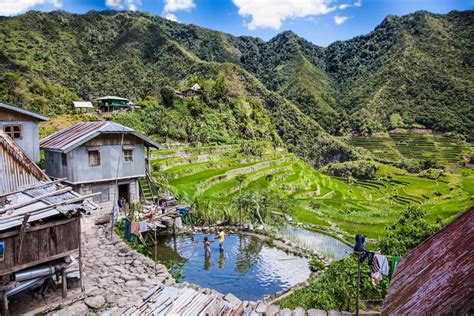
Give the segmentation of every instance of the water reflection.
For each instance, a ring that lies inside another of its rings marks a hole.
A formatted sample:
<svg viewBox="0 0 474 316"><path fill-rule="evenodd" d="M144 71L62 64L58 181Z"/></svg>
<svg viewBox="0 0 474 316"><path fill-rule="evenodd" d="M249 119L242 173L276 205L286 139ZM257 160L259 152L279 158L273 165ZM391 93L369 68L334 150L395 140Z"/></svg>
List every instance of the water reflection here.
<svg viewBox="0 0 474 316"><path fill-rule="evenodd" d="M267 245L256 237L241 235L227 235L225 241L224 250L220 251L218 243L213 236L209 237L210 241L210 255L206 255L204 246L204 234L197 234L193 236L177 236L175 240L168 238L160 239L160 245L158 253L158 260L166 260L180 258L180 262L186 262L182 273L184 281L215 289L222 293L231 293L244 300L260 300L264 295L270 295L304 281L309 277L309 271L306 259L287 254L282 251Z"/></svg>
<svg viewBox="0 0 474 316"><path fill-rule="evenodd" d="M288 225L280 233L287 239L292 241L301 246L305 248L314 250L324 255L338 260L343 258L347 256L347 253L352 253L352 248L347 245L339 240L330 236L320 233L314 232Z"/></svg>

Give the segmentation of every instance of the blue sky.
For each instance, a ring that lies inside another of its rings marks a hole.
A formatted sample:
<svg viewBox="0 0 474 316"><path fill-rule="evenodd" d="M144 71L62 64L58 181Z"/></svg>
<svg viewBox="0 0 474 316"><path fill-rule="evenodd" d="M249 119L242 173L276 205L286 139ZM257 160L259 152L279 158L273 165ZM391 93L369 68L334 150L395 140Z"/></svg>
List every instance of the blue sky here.
<svg viewBox="0 0 474 316"><path fill-rule="evenodd" d="M266 40L285 30L291 30L318 45L326 46L334 41L347 39L370 32L377 25L388 15L403 15L420 10L425 10L436 13L446 13L452 10L474 10L474 0L0 0L0 15L17 15L31 9L45 11L61 9L69 12L84 13L90 10L104 10L108 9L123 10L140 10L163 16L184 23L190 23L236 35L247 35L259 37Z"/></svg>

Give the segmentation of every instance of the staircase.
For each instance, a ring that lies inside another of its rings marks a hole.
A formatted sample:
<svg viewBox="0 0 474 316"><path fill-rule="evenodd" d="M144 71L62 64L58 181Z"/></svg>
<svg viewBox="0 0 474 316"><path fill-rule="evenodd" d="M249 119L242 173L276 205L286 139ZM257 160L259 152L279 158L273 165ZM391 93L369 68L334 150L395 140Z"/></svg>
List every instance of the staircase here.
<svg viewBox="0 0 474 316"><path fill-rule="evenodd" d="M155 195L153 191L153 189L148 177L144 177L139 180L140 190L141 188L141 193L142 197L145 202L153 202Z"/></svg>

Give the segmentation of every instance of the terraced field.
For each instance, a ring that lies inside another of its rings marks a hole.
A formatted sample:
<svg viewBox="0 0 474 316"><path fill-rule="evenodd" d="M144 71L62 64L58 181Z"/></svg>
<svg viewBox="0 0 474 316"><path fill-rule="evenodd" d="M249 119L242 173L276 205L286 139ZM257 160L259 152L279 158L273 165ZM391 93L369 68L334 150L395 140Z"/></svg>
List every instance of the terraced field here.
<svg viewBox="0 0 474 316"><path fill-rule="evenodd" d="M288 213L297 221L312 224L319 230L334 234L351 241L355 233L363 233L370 238L376 239L384 233L385 226L395 221L401 210L411 206L419 206L427 211L430 220L434 221L439 217L447 221L474 204L474 193L472 187L474 180L474 174L468 169L463 170L464 174L447 174L436 180L411 175L399 169L383 165L377 171L378 179L361 181L349 184L345 180L327 176L320 173L294 155L282 149L275 149L269 144L261 143L262 153L258 155L243 154L239 145L210 147L182 148L155 152L153 161L154 177L162 186L166 187L182 200L191 203L198 200L200 205L213 204L217 214L239 194L239 188L242 192L257 191L267 188L275 190L288 202L289 208L281 211Z"/></svg>
<svg viewBox="0 0 474 316"><path fill-rule="evenodd" d="M472 146L466 143L449 138L439 134L411 132L406 133L390 133L386 135L373 137L357 136L350 138L349 143L355 146L364 148L368 150L375 156L382 159L395 161L402 158L413 158L423 160L435 160L445 165L456 164L460 164L462 154Z"/></svg>

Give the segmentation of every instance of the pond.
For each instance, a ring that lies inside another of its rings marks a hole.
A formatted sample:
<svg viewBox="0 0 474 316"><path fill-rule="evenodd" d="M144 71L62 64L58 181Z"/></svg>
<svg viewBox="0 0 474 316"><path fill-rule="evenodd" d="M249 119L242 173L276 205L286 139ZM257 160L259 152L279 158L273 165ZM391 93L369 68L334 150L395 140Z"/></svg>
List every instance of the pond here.
<svg viewBox="0 0 474 316"><path fill-rule="evenodd" d="M345 258L347 254L353 252L352 248L336 238L320 233L310 231L289 225L287 225L281 232L283 237L307 249L313 250L323 255L337 260Z"/></svg>
<svg viewBox="0 0 474 316"><path fill-rule="evenodd" d="M257 237L238 234L232 234L225 237L224 251L220 251L218 243L212 235L196 234L192 236L160 237L158 251L158 259L163 261L174 260L185 263L181 280L199 285L206 288L212 288L224 294L231 293L243 300L258 300L267 295L271 295L305 281L310 275L307 259L288 254L283 251L268 245ZM211 241L211 255L206 257L204 252L203 241L206 235Z"/></svg>

